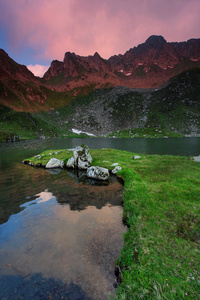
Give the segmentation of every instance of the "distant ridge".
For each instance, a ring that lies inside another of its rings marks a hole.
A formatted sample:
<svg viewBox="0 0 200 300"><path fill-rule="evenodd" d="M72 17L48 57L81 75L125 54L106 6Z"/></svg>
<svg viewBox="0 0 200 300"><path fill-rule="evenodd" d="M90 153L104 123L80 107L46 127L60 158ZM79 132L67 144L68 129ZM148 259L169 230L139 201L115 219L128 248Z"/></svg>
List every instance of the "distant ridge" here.
<svg viewBox="0 0 200 300"><path fill-rule="evenodd" d="M106 60L104 59L97 53L92 56L84 57L66 51L63 62L55 61L52 62L50 67L44 76L45 84L60 91L69 90L78 86L93 84L99 87L104 85L111 86L116 86L120 85L135 88L154 88L160 86L172 77L186 70L196 67L200 67L200 39L191 39L186 42L174 43L169 43L161 36L152 35L144 43L128 50L125 54L115 55Z"/></svg>
<svg viewBox="0 0 200 300"><path fill-rule="evenodd" d="M98 88L105 88L123 86L128 88L147 89L154 89L159 87L169 81L169 79L185 71L200 68L200 39L191 39L186 42L169 43L161 36L152 35L143 43L130 49L123 54L111 56L108 60L104 59L97 53L86 57L77 55L74 53L66 52L63 61L53 60L50 67L43 78L36 77L28 70L26 66L21 65L12 60L4 50L0 48L0 103L17 111L32 111L49 110L66 105L79 94L86 94Z"/></svg>

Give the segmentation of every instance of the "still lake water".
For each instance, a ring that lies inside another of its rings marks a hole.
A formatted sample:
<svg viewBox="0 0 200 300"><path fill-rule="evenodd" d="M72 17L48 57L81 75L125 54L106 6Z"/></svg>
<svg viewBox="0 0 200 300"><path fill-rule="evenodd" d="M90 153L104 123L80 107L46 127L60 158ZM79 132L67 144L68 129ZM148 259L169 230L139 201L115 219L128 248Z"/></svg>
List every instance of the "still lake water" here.
<svg viewBox="0 0 200 300"><path fill-rule="evenodd" d="M74 299L108 299L108 294L113 295L115 291L113 285L116 281L114 273L114 264L123 245L123 234L126 230L122 224L122 211L121 202L123 186L113 177L108 186L94 186L83 179L81 173L77 174L65 170L58 172L42 169L32 168L21 163L23 159L37 154L47 149L56 149L71 148L84 143L91 148L112 148L130 151L135 153L166 154L193 156L200 154L200 138L138 139L95 139L69 139L37 140L6 144L0 144L0 294L0 299Z"/></svg>

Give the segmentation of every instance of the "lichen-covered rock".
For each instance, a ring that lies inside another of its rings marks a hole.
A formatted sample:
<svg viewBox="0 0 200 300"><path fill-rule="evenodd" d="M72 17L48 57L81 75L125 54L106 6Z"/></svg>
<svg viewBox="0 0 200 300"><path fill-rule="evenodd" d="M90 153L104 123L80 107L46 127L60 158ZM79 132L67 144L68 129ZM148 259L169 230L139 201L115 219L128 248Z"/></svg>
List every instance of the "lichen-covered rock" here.
<svg viewBox="0 0 200 300"><path fill-rule="evenodd" d="M54 168L63 168L64 164L64 162L59 160L60 159L55 158L51 158L47 164L46 163L46 167L47 169Z"/></svg>
<svg viewBox="0 0 200 300"><path fill-rule="evenodd" d="M109 172L108 169L96 166L92 166L87 169L87 174L86 174L88 178L91 178L99 180L108 180L109 176Z"/></svg>
<svg viewBox="0 0 200 300"><path fill-rule="evenodd" d="M82 156L80 157L78 157L78 161L77 165L78 169L85 170L86 170L90 167L90 163L87 158L88 157Z"/></svg>
<svg viewBox="0 0 200 300"><path fill-rule="evenodd" d="M75 168L75 159L73 156L69 159L68 160L66 166L68 168Z"/></svg>
<svg viewBox="0 0 200 300"><path fill-rule="evenodd" d="M117 166L110 172L115 175L116 174L118 174L116 173L122 169L121 166Z"/></svg>
<svg viewBox="0 0 200 300"><path fill-rule="evenodd" d="M83 170L87 170L90 166L92 162L92 158L89 152L89 148L86 146L80 147L82 146L79 146L74 149L73 150L73 156L68 160L67 165L68 168L77 168Z"/></svg>

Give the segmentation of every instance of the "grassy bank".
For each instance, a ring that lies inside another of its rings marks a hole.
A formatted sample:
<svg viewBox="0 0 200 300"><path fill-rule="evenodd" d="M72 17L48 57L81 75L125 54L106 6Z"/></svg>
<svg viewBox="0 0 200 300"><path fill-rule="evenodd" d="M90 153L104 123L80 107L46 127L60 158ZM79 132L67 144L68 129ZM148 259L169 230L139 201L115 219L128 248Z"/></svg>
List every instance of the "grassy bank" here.
<svg viewBox="0 0 200 300"><path fill-rule="evenodd" d="M200 294L200 266L199 261L200 253L199 249L200 229L200 163L195 162L189 158L185 157L150 155L140 155L141 159L133 160L134 154L129 152L107 149L100 150L90 150L93 160L93 165L98 165L112 169L111 165L117 162L123 169L117 173L124 181L123 204L123 218L128 228L124 238L124 246L116 263L116 268L120 282L118 287L116 299L198 299ZM66 150L54 151L43 152L40 159L36 158L30 159L33 164L41 163L46 164L50 157L55 157L66 160L71 156L71 152Z"/></svg>

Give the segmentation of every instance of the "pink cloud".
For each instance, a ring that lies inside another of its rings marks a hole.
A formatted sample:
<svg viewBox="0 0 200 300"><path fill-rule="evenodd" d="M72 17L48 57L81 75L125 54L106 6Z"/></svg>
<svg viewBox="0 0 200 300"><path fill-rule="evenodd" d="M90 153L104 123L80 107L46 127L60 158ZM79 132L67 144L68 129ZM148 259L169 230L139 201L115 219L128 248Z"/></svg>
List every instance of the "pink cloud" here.
<svg viewBox="0 0 200 300"><path fill-rule="evenodd" d="M66 51L74 52L80 55L90 55L97 51L102 57L107 58L114 54L123 53L131 47L136 46L140 43L144 42L150 35L155 34L163 35L167 41L182 41L192 38L199 38L200 18L200 0L150 0L103 0L99 1L89 0L15 0L0 0L0 23L7 33L7 37L11 46L17 50L21 47L31 47L34 51L34 55L38 58L57 59L62 60Z"/></svg>

